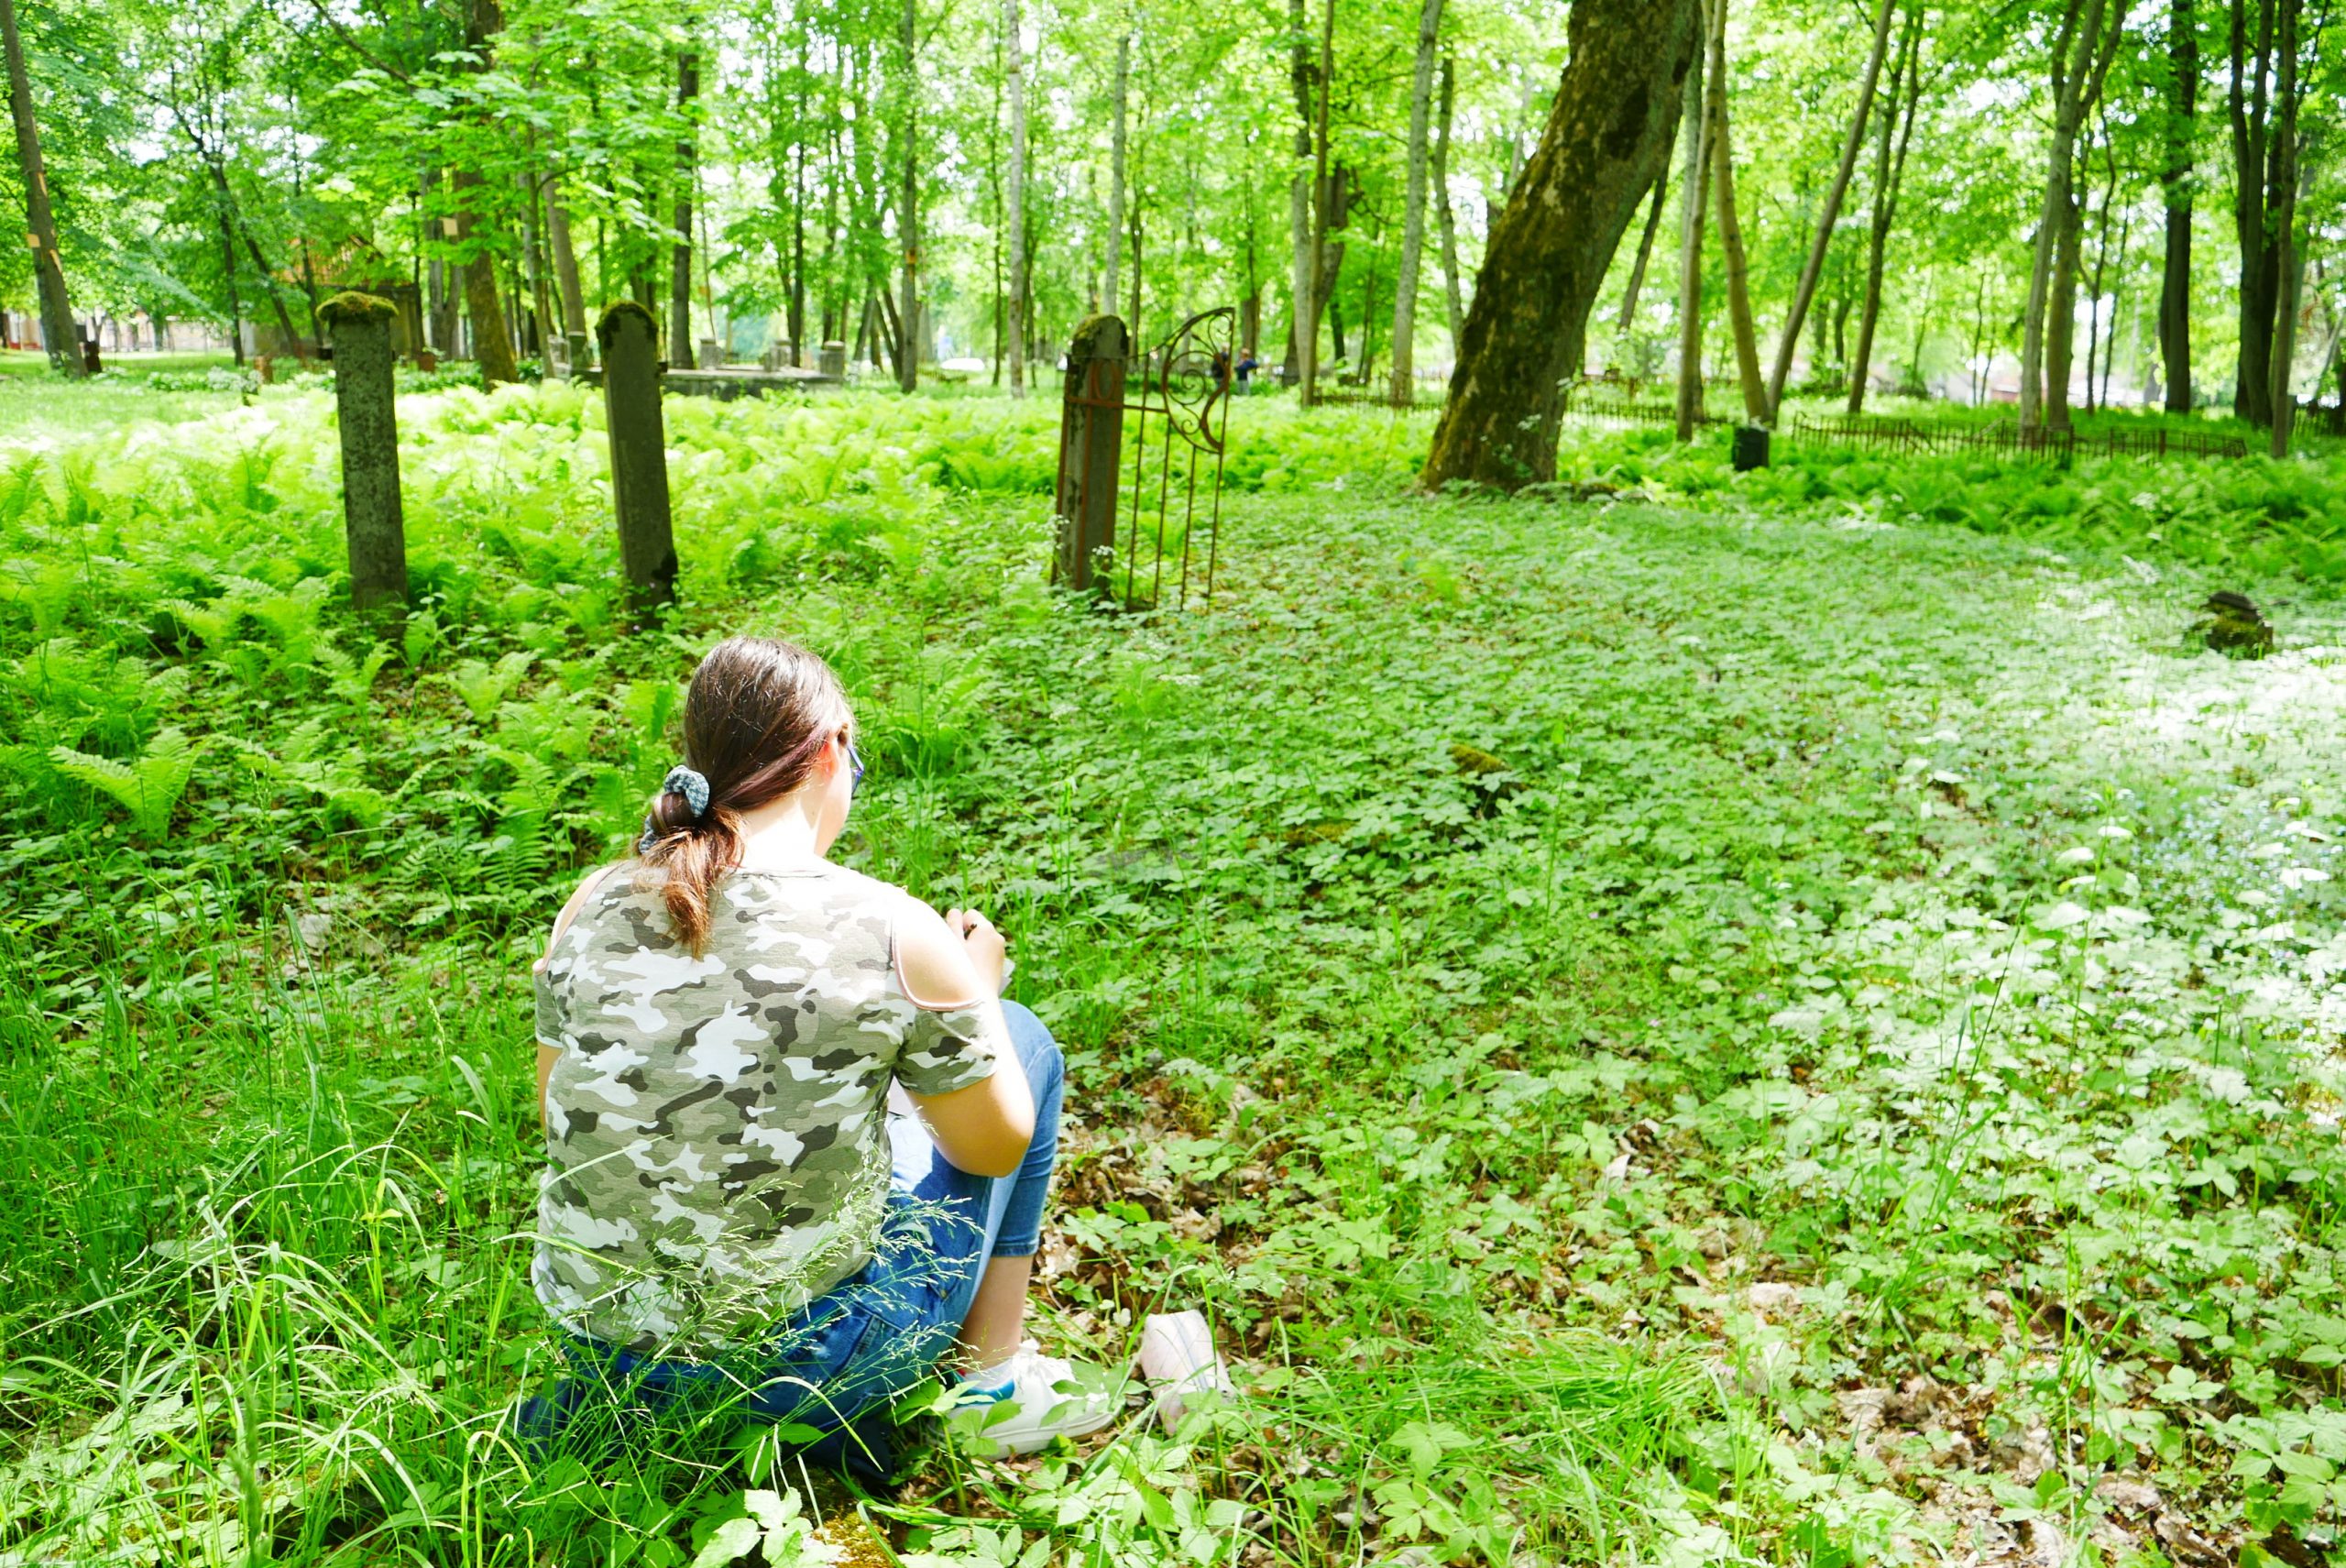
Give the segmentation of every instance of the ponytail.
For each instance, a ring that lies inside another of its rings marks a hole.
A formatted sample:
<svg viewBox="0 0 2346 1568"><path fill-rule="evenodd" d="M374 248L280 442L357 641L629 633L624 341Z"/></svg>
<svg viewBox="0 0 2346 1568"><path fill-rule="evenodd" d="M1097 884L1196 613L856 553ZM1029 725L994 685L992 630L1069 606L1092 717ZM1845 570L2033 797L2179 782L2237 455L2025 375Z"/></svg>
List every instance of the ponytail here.
<svg viewBox="0 0 2346 1568"><path fill-rule="evenodd" d="M807 780L825 745L853 719L837 676L818 656L795 644L770 639L733 638L721 642L705 657L690 683L684 724L688 765L672 770L649 814L636 850L645 866L665 872L663 899L677 938L696 958L705 953L711 929L710 898L717 882L740 865L745 844L741 815L792 793Z"/></svg>

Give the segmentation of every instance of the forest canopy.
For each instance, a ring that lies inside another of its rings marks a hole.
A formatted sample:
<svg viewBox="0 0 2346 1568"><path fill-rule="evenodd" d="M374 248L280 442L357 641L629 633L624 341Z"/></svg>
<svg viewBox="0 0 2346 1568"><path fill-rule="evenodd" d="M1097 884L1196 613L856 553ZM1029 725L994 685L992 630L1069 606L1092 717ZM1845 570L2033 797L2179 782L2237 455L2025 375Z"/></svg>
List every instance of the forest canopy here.
<svg viewBox="0 0 2346 1568"><path fill-rule="evenodd" d="M1179 7L1123 0L844 0L553 5L541 0L62 0L16 10L63 279L77 323L189 321L282 353L314 343L316 303L341 287L404 285L421 347L480 359L490 380L510 378L618 297L652 307L665 334L749 358L781 342L810 366L824 341L908 381L935 361L1019 383L1026 362L1051 364L1083 315L1113 309L1152 344L1195 310L1236 303L1244 345L1313 387L1446 380L1496 222L1556 117L1568 47L1564 9L1502 0L1310 0ZM2339 385L2346 311L2346 194L2339 148L2346 57L2328 0L2039 0L1975 5L1750 0L1695 22L1705 39L1657 170L1588 304L1584 368L1650 379L1694 356L1714 378L1736 376L1743 313L1767 393L1928 393L2062 422L2069 405L2214 406L2269 423L2276 385L2308 400ZM0 250L0 302L36 311L35 247ZM0 170L12 208L27 203L23 157ZM1289 325L1300 309L1316 322L1299 350ZM1705 223L1685 221L1690 174Z"/></svg>

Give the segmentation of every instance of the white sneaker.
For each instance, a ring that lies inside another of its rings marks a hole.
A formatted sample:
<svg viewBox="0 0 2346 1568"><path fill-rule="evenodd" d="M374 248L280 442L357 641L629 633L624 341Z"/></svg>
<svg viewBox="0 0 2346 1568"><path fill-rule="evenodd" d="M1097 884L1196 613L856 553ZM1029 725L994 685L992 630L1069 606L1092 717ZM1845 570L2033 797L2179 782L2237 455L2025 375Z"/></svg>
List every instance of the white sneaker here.
<svg viewBox="0 0 2346 1568"><path fill-rule="evenodd" d="M1113 1420L1124 1402L1117 1378L1105 1368L1041 1354L1036 1342L1028 1339L1009 1360L984 1374L990 1385L1009 1385L1002 1393L969 1388L957 1392L946 1418L949 1429L980 1456L995 1458L1028 1453L1044 1448L1058 1436L1077 1437L1097 1431Z"/></svg>

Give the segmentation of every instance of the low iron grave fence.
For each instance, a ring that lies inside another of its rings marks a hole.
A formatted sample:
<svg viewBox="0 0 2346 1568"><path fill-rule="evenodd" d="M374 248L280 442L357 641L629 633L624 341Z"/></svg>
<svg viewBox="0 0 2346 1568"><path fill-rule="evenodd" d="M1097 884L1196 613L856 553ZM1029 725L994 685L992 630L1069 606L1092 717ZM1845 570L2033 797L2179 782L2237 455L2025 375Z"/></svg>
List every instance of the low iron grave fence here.
<svg viewBox="0 0 2346 1568"><path fill-rule="evenodd" d="M1778 444L1901 455L1982 453L2006 458L2066 464L2080 457L2241 459L2248 455L2247 443L2239 436L2183 431L2162 426L2058 431L2006 421L1985 424L1931 423L1902 417L1800 415L1774 433ZM1584 378L1566 389L1565 418L1675 428L1675 402L1662 394L1672 384L1623 378ZM1706 411L1696 413L1696 425L1710 426L1741 422L1707 409L1739 407L1740 389L1730 384L1706 388Z"/></svg>
<svg viewBox="0 0 2346 1568"><path fill-rule="evenodd" d="M1891 453L1955 455L1969 452L2066 464L2080 456L2237 459L2247 455L2246 442L2236 436L2176 431L2162 427L2136 430L2064 431L2005 422L1979 426L1925 425L1908 419L1852 417L1809 418L1795 418L1789 433L1795 444Z"/></svg>

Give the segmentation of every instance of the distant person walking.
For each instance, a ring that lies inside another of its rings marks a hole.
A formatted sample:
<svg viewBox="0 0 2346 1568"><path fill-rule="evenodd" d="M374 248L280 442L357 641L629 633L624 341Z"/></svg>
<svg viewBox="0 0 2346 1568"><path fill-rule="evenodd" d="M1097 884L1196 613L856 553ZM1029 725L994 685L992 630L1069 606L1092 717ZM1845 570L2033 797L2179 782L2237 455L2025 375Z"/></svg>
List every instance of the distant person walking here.
<svg viewBox="0 0 2346 1568"><path fill-rule="evenodd" d="M1065 1071L1059 1048L1033 1012L999 997L1007 967L1003 938L976 911L937 912L906 892L828 861L862 773L852 714L837 676L816 654L786 642L742 637L720 642L696 670L685 707L685 764L669 773L632 858L588 876L562 911L535 977L540 1097L548 1144L532 1284L566 1338L572 1364L654 1406L705 1400L755 1420L797 1423L825 1434L819 1456L885 1475L893 1428L877 1408L942 1367L957 1381L956 1405L982 1407L981 1447L1018 1453L1105 1425L1119 1406L1099 1376L1075 1394L1074 1369L1024 1338L1026 1297L1056 1148ZM524 1431L549 1438L594 1394L576 1376L523 1413Z"/></svg>

